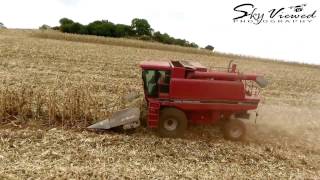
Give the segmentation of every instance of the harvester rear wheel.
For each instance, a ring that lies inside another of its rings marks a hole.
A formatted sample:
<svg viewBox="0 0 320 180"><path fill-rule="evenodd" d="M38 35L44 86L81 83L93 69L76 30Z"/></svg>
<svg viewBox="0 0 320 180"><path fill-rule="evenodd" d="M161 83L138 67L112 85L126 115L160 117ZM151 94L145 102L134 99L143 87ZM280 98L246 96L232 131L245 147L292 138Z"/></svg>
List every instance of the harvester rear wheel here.
<svg viewBox="0 0 320 180"><path fill-rule="evenodd" d="M236 141L238 141L243 140L246 134L246 127L244 123L241 120L237 119L230 119L226 121L223 126L223 133L225 138L229 140Z"/></svg>
<svg viewBox="0 0 320 180"><path fill-rule="evenodd" d="M169 137L173 138L177 137L181 137L184 133L187 127L187 118L184 112L175 108L166 108L162 110L160 114L160 119L158 127L159 135L163 137Z"/></svg>

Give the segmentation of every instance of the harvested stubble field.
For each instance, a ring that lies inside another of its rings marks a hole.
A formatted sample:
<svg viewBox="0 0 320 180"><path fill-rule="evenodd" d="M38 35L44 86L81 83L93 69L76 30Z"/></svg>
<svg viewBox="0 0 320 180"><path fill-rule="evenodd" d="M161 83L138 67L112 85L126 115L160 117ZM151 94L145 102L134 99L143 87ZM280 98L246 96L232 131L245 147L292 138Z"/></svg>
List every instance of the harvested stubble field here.
<svg viewBox="0 0 320 180"><path fill-rule="evenodd" d="M316 66L248 59L233 57L242 71L261 72L266 74L271 84L262 93L265 98L259 109L259 116L255 125L254 119L247 121L248 133L246 141L237 143L224 140L218 128L213 126L203 127L190 127L184 139L170 139L157 137L154 132L142 127L134 133L101 132L97 133L81 129L94 121L107 117L114 111L124 105L122 97L129 92L142 92L139 65L140 61L149 59L176 60L196 60L209 67L226 66L230 56L215 55L174 47L150 43L151 49L142 42L132 40L128 41L124 40L114 43L115 39L83 37L75 35L63 35L59 33L15 30L0 30L0 179L15 179L72 178L76 179L121 178L135 179L164 178L196 178L200 179L239 178L261 178L265 179L282 178L303 178L320 179L320 67Z"/></svg>

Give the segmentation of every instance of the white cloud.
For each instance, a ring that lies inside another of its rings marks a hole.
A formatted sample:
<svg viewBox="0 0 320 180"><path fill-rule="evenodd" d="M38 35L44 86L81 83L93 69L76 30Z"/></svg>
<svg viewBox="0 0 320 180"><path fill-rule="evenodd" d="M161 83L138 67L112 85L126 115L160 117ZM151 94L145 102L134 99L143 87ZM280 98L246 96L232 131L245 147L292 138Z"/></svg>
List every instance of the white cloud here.
<svg viewBox="0 0 320 180"><path fill-rule="evenodd" d="M57 0L60 2L68 6L73 7L77 5L80 0Z"/></svg>

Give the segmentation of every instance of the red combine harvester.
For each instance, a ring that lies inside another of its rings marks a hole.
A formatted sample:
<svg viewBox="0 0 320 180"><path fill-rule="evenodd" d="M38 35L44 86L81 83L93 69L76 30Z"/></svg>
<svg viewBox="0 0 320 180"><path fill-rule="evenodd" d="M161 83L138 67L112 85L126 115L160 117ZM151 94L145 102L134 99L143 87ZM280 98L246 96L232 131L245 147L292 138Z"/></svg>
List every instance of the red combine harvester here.
<svg viewBox="0 0 320 180"><path fill-rule="evenodd" d="M205 124L218 122L219 120L223 120L223 130L225 138L232 140L239 140L244 137L246 130L244 123L236 118L249 118L248 110L252 110L256 109L260 100L259 93L259 88L253 86L253 82L249 83L247 81L254 81L261 87L265 87L267 83L263 76L255 74L244 74L237 72L235 63L230 68L231 62L225 72L221 71L210 71L205 67L198 63L173 61L169 62L159 62L147 61L141 63L142 72L142 76L144 87L145 98L148 104L148 118L147 123L150 128L157 128L161 136L168 137L180 137L185 131L188 124Z"/></svg>
<svg viewBox="0 0 320 180"><path fill-rule="evenodd" d="M141 63L144 93L148 106L148 114L147 123L149 128L157 129L160 135L164 137L181 137L189 124L207 124L221 122L225 138L232 140L240 140L245 136L246 128L244 123L239 119L249 118L248 110L255 110L260 102L259 89L255 84L261 87L265 87L267 82L262 75L252 74L244 74L237 71L235 64L229 63L229 67L222 71L210 71L205 67L198 63L183 61L173 61L169 62L157 61L146 61ZM139 108L128 108L115 113L111 118L97 123L89 127L93 129L108 129L120 126L124 129L137 128L140 124L140 112Z"/></svg>

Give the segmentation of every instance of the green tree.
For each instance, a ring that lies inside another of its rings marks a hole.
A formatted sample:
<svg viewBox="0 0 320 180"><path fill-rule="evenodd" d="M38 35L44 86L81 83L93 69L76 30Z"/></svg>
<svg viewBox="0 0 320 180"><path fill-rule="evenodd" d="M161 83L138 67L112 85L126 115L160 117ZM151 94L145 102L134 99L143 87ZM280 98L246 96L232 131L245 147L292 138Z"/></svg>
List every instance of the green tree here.
<svg viewBox="0 0 320 180"><path fill-rule="evenodd" d="M153 34L153 38L155 41L162 42L162 34L158 31Z"/></svg>
<svg viewBox="0 0 320 180"><path fill-rule="evenodd" d="M60 26L60 30L63 32L69 33L82 34L88 34L87 27L77 22L74 22L73 20L66 18L61 18L63 19L59 19L61 20L59 21L61 25Z"/></svg>
<svg viewBox="0 0 320 180"><path fill-rule="evenodd" d="M152 30L152 29L150 25L147 20L143 19L140 19L136 18L132 20L131 25L132 29L135 31L136 35L140 36L144 35L151 36Z"/></svg>
<svg viewBox="0 0 320 180"><path fill-rule="evenodd" d="M168 35L170 34L165 33L162 35L162 39L163 41L161 42L168 44L173 44L174 40L173 38Z"/></svg>
<svg viewBox="0 0 320 180"><path fill-rule="evenodd" d="M106 36L113 37L115 33L115 25L113 23L106 20L101 20L103 21L95 21L91 23L87 26L88 33L92 35L102 36Z"/></svg>
<svg viewBox="0 0 320 180"><path fill-rule="evenodd" d="M70 26L70 33L74 33L79 34L82 27L83 26L79 23L72 23Z"/></svg>
<svg viewBox="0 0 320 180"><path fill-rule="evenodd" d="M59 21L61 25L70 24L74 23L73 20L66 18L61 18L63 19L59 19L61 20Z"/></svg>
<svg viewBox="0 0 320 180"><path fill-rule="evenodd" d="M80 26L79 34L89 34L88 31L87 26L83 25Z"/></svg>
<svg viewBox="0 0 320 180"><path fill-rule="evenodd" d="M122 24L117 24L116 26L115 24L114 33L114 37L124 37L133 36L134 34L133 30L132 30L131 26L126 25Z"/></svg>
<svg viewBox="0 0 320 180"><path fill-rule="evenodd" d="M72 29L74 29L74 27L72 27L74 23L71 19L65 18L61 18L59 22L60 22L60 31L68 33L72 33Z"/></svg>
<svg viewBox="0 0 320 180"><path fill-rule="evenodd" d="M158 31L153 34L153 39L159 42L161 42L167 44L175 44L175 39L166 33L163 34Z"/></svg>
<svg viewBox="0 0 320 180"><path fill-rule="evenodd" d="M62 24L60 27L60 31L67 33L71 33L71 28L72 24Z"/></svg>

